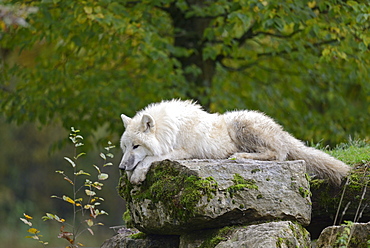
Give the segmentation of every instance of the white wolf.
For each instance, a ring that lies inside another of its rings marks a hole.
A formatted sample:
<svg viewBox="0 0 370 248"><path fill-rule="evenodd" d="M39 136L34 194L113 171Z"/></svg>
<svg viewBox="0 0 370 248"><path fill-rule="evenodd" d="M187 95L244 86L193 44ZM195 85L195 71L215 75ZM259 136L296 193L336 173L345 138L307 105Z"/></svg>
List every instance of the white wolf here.
<svg viewBox="0 0 370 248"><path fill-rule="evenodd" d="M121 117L126 128L121 138L121 147L124 153L119 168L126 170L131 183L138 184L145 180L148 171L152 162L167 159L190 159L194 158L223 159L227 158L284 161L301 159L306 161L308 171L320 177L329 179L334 185L339 185L343 176L349 172L349 166L321 151L308 147L285 131L271 118L262 113L255 111L234 111L223 114L211 114L206 112L198 105L190 101L172 100L152 104L139 112L132 119L122 114Z"/></svg>

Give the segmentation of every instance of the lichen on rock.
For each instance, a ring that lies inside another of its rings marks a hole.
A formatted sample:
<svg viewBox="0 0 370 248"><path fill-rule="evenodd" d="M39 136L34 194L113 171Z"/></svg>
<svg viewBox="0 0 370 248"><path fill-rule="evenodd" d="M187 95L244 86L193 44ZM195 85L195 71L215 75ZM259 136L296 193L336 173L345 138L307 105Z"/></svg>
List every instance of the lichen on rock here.
<svg viewBox="0 0 370 248"><path fill-rule="evenodd" d="M190 231L211 228L219 228L225 226L252 223L267 220L288 220L297 221L305 225L309 224L311 207L309 195L301 195L310 188L305 177L305 167L303 161L287 162L248 161L212 160L194 160L172 161L166 160L153 163L145 181L140 185L131 185L125 175L121 179L119 190L120 194L125 198L133 225L141 231L152 234L180 235Z"/></svg>

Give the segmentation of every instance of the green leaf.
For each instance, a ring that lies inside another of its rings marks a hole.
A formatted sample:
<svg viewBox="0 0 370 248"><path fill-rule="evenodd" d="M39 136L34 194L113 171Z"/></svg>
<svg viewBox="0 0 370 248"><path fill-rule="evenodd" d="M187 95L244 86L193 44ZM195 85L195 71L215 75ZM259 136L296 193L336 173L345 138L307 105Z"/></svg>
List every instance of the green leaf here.
<svg viewBox="0 0 370 248"><path fill-rule="evenodd" d="M98 179L100 180L104 180L108 179L109 175L105 173L102 173L98 175Z"/></svg>
<svg viewBox="0 0 370 248"><path fill-rule="evenodd" d="M110 158L114 158L114 155L111 153L107 153L106 156Z"/></svg>
<svg viewBox="0 0 370 248"><path fill-rule="evenodd" d="M106 155L104 153L100 153L100 157L104 159L105 161L106 159Z"/></svg>
<svg viewBox="0 0 370 248"><path fill-rule="evenodd" d="M75 173L76 176L80 175L84 175L91 176L90 174L82 170L79 171Z"/></svg>
<svg viewBox="0 0 370 248"><path fill-rule="evenodd" d="M103 167L108 166L112 166L114 164L110 162L107 163L106 162L103 166Z"/></svg>
<svg viewBox="0 0 370 248"><path fill-rule="evenodd" d="M30 226L32 226L32 223L26 219L22 218L19 219L27 225Z"/></svg>
<svg viewBox="0 0 370 248"><path fill-rule="evenodd" d="M71 158L65 157L63 158L68 161L72 166L73 168L77 166L76 165L75 162L70 159Z"/></svg>
<svg viewBox="0 0 370 248"><path fill-rule="evenodd" d="M90 227L94 225L94 221L91 219L87 219L89 220L86 220L87 225Z"/></svg>
<svg viewBox="0 0 370 248"><path fill-rule="evenodd" d="M74 158L77 159L82 156L87 154L83 152L81 153L80 153Z"/></svg>
<svg viewBox="0 0 370 248"><path fill-rule="evenodd" d="M97 195L96 194L96 192L86 189L85 191L86 195L91 196Z"/></svg>
<svg viewBox="0 0 370 248"><path fill-rule="evenodd" d="M95 165L93 165L94 167L98 172L100 175L101 172L99 167Z"/></svg>

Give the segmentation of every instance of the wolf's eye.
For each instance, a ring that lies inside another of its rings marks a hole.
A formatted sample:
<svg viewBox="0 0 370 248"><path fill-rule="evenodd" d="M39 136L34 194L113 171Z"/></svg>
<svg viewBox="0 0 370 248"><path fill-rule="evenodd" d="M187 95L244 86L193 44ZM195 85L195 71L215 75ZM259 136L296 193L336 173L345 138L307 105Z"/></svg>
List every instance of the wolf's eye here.
<svg viewBox="0 0 370 248"><path fill-rule="evenodd" d="M134 149L138 148L140 146L138 145L134 145L133 148Z"/></svg>

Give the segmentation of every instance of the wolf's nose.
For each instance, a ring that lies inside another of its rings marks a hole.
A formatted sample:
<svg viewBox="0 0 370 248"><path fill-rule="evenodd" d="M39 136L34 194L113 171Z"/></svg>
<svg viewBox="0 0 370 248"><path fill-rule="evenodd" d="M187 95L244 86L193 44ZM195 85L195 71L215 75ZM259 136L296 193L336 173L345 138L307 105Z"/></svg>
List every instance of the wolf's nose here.
<svg viewBox="0 0 370 248"><path fill-rule="evenodd" d="M119 169L124 170L126 170L126 164L122 163L119 165Z"/></svg>

